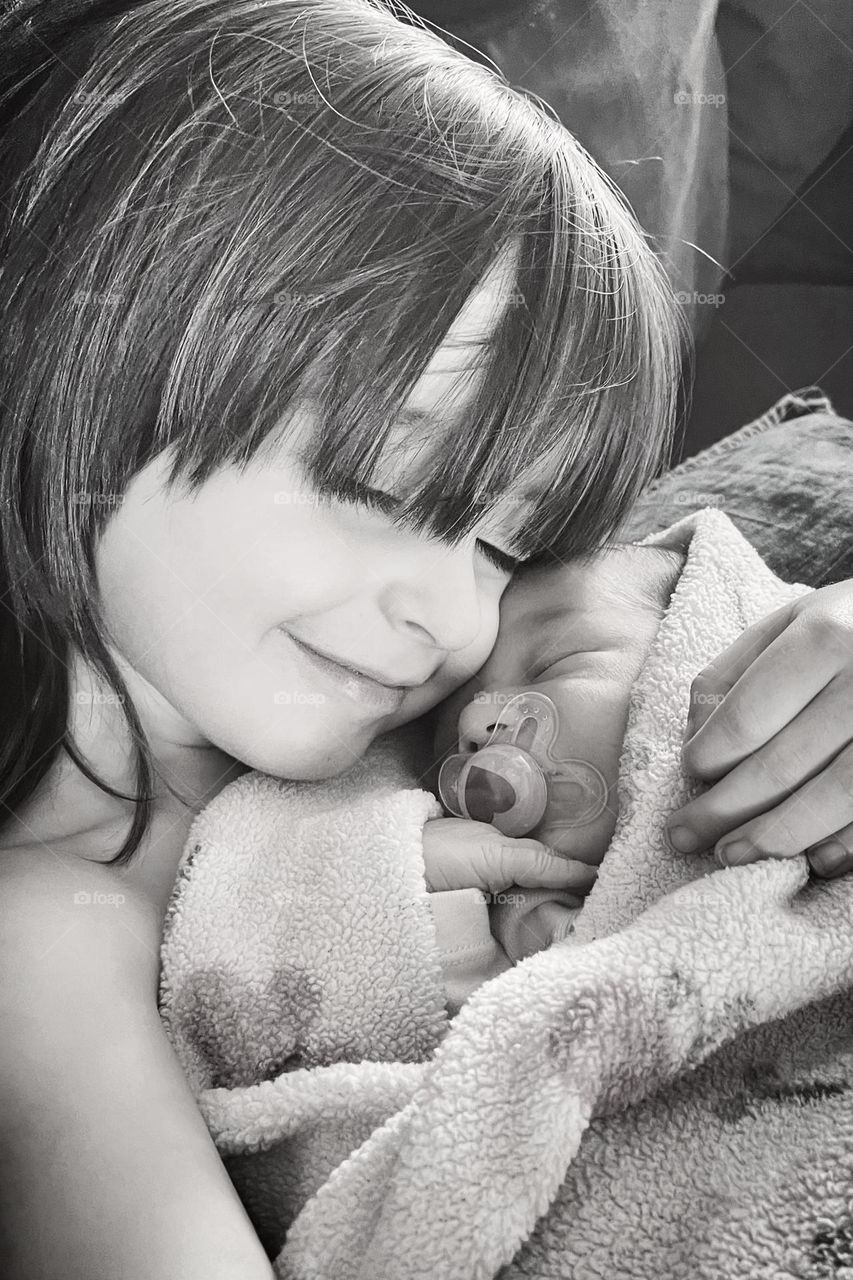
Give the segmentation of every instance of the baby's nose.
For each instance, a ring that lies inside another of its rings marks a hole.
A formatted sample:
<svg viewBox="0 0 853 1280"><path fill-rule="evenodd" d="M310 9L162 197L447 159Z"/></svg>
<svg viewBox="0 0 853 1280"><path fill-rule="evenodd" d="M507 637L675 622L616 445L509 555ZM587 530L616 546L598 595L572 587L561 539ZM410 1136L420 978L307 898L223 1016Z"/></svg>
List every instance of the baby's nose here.
<svg viewBox="0 0 853 1280"><path fill-rule="evenodd" d="M495 729L505 699L498 700L498 695L494 693L481 693L465 707L459 718L458 726L459 750L463 752L475 752L487 744Z"/></svg>

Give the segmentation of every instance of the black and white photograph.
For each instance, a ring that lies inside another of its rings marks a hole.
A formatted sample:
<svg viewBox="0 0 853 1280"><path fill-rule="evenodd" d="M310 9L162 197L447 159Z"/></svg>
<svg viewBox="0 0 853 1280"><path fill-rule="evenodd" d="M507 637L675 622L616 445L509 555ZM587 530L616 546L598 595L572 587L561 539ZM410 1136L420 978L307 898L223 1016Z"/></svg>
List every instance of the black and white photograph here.
<svg viewBox="0 0 853 1280"><path fill-rule="evenodd" d="M853 1280L853 0L0 0L0 1280Z"/></svg>

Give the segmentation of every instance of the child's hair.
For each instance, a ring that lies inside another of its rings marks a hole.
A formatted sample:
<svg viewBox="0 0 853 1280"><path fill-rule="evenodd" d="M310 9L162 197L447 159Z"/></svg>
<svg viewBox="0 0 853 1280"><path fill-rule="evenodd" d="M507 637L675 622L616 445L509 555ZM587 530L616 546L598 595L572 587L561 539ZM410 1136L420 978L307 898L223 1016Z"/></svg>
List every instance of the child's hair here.
<svg viewBox="0 0 853 1280"><path fill-rule="evenodd" d="M75 31L48 75L15 102L15 138L0 142L0 171L13 175L0 194L0 656L3 667L0 805L7 816L30 796L63 746L91 780L117 797L81 760L67 731L69 653L76 647L119 697L135 745L138 795L131 830L115 861L128 861L151 821L152 760L140 720L111 654L96 587L96 540L135 474L166 448L175 451L169 482L193 491L221 467L257 458L301 398L313 394L322 409L308 467L319 491L339 494L353 479L368 485L391 424L455 318L502 248L520 246L519 266L508 307L482 357L485 375L470 414L449 440L436 440L432 468L401 514L419 529L452 542L468 534L497 497L546 453L554 452L553 480L520 542L520 555L568 558L603 544L643 487L667 463L676 425L679 373L689 340L666 276L616 188L546 107L449 45L394 0L150 0L126 15Z"/></svg>

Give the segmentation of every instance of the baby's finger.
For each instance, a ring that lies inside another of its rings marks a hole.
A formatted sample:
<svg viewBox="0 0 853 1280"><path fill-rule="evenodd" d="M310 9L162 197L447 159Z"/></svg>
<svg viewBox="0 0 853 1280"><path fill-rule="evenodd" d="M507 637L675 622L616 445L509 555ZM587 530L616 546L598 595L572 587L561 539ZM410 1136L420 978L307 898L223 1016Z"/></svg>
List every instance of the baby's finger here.
<svg viewBox="0 0 853 1280"><path fill-rule="evenodd" d="M538 840L531 838L510 838L495 830L494 836L484 842L482 853L484 861L483 870L486 875L500 880L500 885L494 884L490 886L493 892L499 892L510 884L526 888L543 888L567 890L583 894L589 891L597 875L596 869L586 864L560 855Z"/></svg>
<svg viewBox="0 0 853 1280"><path fill-rule="evenodd" d="M568 858L558 850L537 840L513 840L508 842L506 857L515 868L511 882L525 888L560 888L584 898L598 878L598 868L575 858ZM517 845L532 845L530 852L517 849ZM525 867L527 875L530 879L522 878Z"/></svg>
<svg viewBox="0 0 853 1280"><path fill-rule="evenodd" d="M428 887L432 892L471 887L498 894L512 885L530 888L551 888L586 893L595 881L596 868L556 854L540 841L530 838L514 839L506 836L490 824L462 819L446 818L426 822L423 834L424 863Z"/></svg>

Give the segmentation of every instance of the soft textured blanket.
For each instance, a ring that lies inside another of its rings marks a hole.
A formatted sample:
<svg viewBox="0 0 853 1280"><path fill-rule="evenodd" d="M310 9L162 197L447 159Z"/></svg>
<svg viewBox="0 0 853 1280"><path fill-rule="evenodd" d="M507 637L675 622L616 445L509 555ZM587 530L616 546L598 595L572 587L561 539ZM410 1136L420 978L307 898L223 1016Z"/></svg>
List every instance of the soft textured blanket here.
<svg viewBox="0 0 853 1280"><path fill-rule="evenodd" d="M633 695L620 771L619 823L573 936L530 957L475 991L453 1021L448 1021L419 842L421 824L439 808L417 785L416 757L404 734L377 745L353 772L331 782L297 786L250 774L229 786L195 823L170 911L163 951L162 1016L220 1150L282 1277L292 1280L402 1280L409 1277L668 1277L813 1277L853 1275L853 1104L847 1085L853 1047L853 880L810 882L805 857L720 871L710 858L673 855L664 837L665 816L691 793L678 762L691 678L751 622L809 589L779 580L723 512L705 507L665 532L683 538L687 563ZM513 917L492 908L493 928L509 942Z"/></svg>

